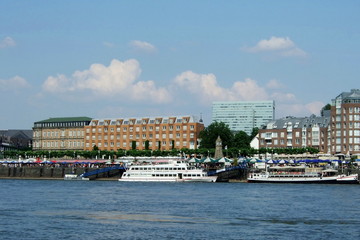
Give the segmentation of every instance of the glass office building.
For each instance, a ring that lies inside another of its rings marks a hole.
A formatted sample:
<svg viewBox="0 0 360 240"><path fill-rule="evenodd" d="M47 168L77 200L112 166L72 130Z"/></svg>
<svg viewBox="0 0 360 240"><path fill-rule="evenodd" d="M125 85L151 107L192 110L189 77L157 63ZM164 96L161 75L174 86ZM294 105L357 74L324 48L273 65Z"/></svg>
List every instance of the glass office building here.
<svg viewBox="0 0 360 240"><path fill-rule="evenodd" d="M243 131L250 135L254 127L260 128L261 126L266 124L270 121L274 120L275 116L275 105L274 101L224 101L222 102L213 102L212 107L212 122L223 122L228 125L231 130L235 132Z"/></svg>

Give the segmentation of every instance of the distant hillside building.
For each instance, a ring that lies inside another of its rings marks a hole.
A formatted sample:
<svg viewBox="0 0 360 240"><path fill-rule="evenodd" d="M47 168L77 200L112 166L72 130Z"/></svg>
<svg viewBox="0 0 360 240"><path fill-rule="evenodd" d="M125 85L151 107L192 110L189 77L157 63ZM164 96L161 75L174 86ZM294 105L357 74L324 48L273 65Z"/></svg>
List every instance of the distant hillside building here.
<svg viewBox="0 0 360 240"><path fill-rule="evenodd" d="M343 92L334 99L332 99L331 108L331 153L335 154L354 155L352 154L360 155L360 89L353 89L349 92Z"/></svg>
<svg viewBox="0 0 360 240"><path fill-rule="evenodd" d="M134 145L139 150L144 150L147 148L150 150L167 150L187 148L190 149L197 149L199 132L204 129L204 125L201 120L199 120L192 116L171 116L169 117L153 117L131 118L99 119L93 119L89 125L85 127L85 150L92 150L95 145L101 150L112 150L116 151L119 149L128 150L133 149Z"/></svg>
<svg viewBox="0 0 360 240"><path fill-rule="evenodd" d="M275 114L275 105L274 101L224 101L222 102L213 102L212 107L212 122L223 122L229 126L230 130L234 132L243 131L250 135L254 127L260 128L261 126L266 124L270 121L274 120Z"/></svg>
<svg viewBox="0 0 360 240"><path fill-rule="evenodd" d="M65 117L63 118L50 118L45 120L39 121L34 123L33 132L33 150L84 150L84 127L90 124L91 118L87 117Z"/></svg>
<svg viewBox="0 0 360 240"><path fill-rule="evenodd" d="M260 130L259 128L259 148L299 148L310 147L318 149L321 152L328 153L328 140L329 134L328 129L331 117L327 116L318 117L312 114L310 117L301 118L291 117L287 117L270 122Z"/></svg>

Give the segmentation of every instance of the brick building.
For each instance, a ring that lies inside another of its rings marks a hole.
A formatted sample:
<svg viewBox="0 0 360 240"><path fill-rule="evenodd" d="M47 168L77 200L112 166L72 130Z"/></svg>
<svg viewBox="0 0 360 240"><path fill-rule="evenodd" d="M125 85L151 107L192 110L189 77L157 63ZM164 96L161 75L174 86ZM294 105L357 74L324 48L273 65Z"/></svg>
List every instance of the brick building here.
<svg viewBox="0 0 360 240"><path fill-rule="evenodd" d="M93 119L88 126L85 126L85 150L92 150L95 145L101 150L116 150L121 149L126 150L133 149L134 144L138 150L143 150L147 148L148 143L148 150L166 150L186 148L191 149L197 149L199 132L204 129L204 125L201 120L197 120L194 116L175 116L171 117L154 117L132 118L100 119Z"/></svg>
<svg viewBox="0 0 360 240"><path fill-rule="evenodd" d="M343 154L349 156L355 154L360 155L360 89L353 89L349 92L343 92L333 99L331 105L331 123L330 127L331 131L331 154Z"/></svg>

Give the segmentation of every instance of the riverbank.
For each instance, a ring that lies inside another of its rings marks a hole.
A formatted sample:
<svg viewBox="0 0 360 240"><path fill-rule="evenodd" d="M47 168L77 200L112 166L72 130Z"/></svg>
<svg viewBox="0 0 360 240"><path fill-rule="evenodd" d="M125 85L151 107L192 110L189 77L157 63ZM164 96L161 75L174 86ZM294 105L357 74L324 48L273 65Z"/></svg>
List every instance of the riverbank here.
<svg viewBox="0 0 360 240"><path fill-rule="evenodd" d="M39 166L35 166L27 167L29 166L17 167L12 167L0 166L0 179L21 179L44 180L63 180L66 173L67 174L75 174L79 175L88 172L94 171L100 168L76 167L55 167ZM116 180L120 178L123 171L117 170L107 172L99 173L91 176L91 180L101 180L105 179L112 180Z"/></svg>

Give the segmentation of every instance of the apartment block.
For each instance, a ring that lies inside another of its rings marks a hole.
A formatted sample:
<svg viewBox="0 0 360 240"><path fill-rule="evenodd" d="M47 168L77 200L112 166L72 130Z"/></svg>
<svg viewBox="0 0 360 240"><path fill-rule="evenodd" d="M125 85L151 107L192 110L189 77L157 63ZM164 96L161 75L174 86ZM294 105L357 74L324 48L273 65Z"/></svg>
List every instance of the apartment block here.
<svg viewBox="0 0 360 240"><path fill-rule="evenodd" d="M327 116L318 117L312 114L310 117L301 118L287 117L270 122L260 130L259 128L259 148L297 148L310 147L315 148L324 153L328 153L329 149L328 143L329 133L328 129L331 117Z"/></svg>
<svg viewBox="0 0 360 240"><path fill-rule="evenodd" d="M360 155L360 89L353 89L349 92L343 92L336 97L337 98L332 99L331 108L331 153L333 154L356 155Z"/></svg>
<svg viewBox="0 0 360 240"><path fill-rule="evenodd" d="M45 120L39 121L34 123L33 132L33 150L84 150L84 127L90 124L91 118L87 117L65 117L63 118L50 118Z"/></svg>
<svg viewBox="0 0 360 240"><path fill-rule="evenodd" d="M116 151L119 149L127 150L135 148L139 150L143 150L147 149L152 150L167 150L187 148L190 149L197 149L199 132L204 129L204 125L201 120L197 120L194 116L173 116L171 117L153 117L131 118L101 119L93 119L88 126L84 126L85 132L85 150L92 150L95 145L101 150L112 150Z"/></svg>

